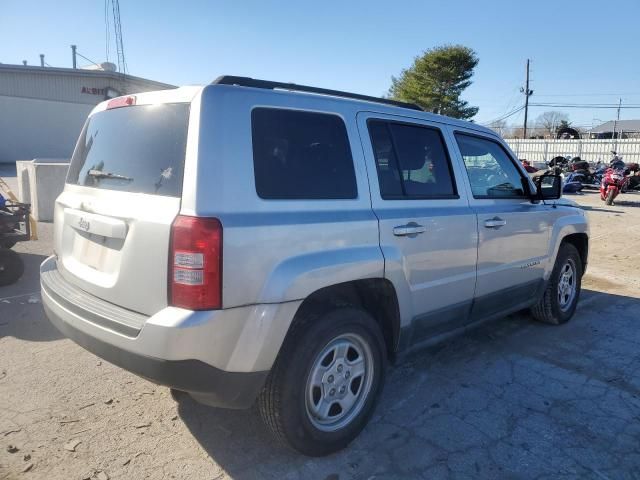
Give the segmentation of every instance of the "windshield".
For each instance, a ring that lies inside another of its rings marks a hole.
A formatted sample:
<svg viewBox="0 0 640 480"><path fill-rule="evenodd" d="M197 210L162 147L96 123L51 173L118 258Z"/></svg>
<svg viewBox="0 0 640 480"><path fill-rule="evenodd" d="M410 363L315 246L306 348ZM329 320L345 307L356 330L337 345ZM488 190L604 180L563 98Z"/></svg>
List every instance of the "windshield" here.
<svg viewBox="0 0 640 480"><path fill-rule="evenodd" d="M67 183L96 188L179 197L181 193L189 111L189 103L172 104L146 105L112 109L97 113L89 118L81 134L72 158Z"/></svg>

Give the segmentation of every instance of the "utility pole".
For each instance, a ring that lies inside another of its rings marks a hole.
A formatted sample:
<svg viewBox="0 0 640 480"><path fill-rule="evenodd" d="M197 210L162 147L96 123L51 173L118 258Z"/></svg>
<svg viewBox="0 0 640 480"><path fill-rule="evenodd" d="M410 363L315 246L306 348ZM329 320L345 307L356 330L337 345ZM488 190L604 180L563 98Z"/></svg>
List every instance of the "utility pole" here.
<svg viewBox="0 0 640 480"><path fill-rule="evenodd" d="M623 99L619 98L619 104L617 110L617 117L614 123L612 139L613 149L615 152L617 149L617 140L616 136L617 124L619 122L620 118L621 104L622 100Z"/></svg>
<svg viewBox="0 0 640 480"><path fill-rule="evenodd" d="M528 112L529 96L533 94L533 90L529 90L529 79L530 65L530 61L531 60L527 59L526 68L526 80L525 87L520 89L521 92L525 94L524 123L524 129L523 138L527 139L527 128Z"/></svg>
<svg viewBox="0 0 640 480"><path fill-rule="evenodd" d="M71 45L72 53L72 61L73 69L76 69L77 67L76 56L76 52L77 46L75 45Z"/></svg>

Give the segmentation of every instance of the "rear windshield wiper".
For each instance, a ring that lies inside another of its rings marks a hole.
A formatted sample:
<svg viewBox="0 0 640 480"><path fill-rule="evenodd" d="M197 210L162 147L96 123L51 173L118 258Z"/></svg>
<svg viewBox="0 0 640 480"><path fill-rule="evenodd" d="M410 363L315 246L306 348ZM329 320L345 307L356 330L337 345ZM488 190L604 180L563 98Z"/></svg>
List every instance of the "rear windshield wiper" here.
<svg viewBox="0 0 640 480"><path fill-rule="evenodd" d="M129 181L133 181L133 178L126 176L109 172L104 172L100 170L89 170L87 175L91 176L95 178L105 178L122 180Z"/></svg>

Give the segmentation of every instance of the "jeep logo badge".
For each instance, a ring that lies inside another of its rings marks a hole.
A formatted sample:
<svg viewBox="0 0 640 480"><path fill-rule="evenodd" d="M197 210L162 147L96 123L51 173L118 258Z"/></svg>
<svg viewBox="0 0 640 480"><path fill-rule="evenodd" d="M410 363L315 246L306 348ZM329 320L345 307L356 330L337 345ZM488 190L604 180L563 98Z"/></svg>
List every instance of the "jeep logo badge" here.
<svg viewBox="0 0 640 480"><path fill-rule="evenodd" d="M81 217L78 222L78 226L79 228L85 230L83 231L88 231L90 228L90 222Z"/></svg>

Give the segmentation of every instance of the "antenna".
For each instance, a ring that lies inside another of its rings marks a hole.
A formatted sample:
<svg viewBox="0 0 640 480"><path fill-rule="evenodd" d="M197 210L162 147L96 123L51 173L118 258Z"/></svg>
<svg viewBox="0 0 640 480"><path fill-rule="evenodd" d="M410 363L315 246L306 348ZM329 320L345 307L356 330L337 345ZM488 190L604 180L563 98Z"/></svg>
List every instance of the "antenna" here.
<svg viewBox="0 0 640 480"><path fill-rule="evenodd" d="M125 74L127 73L127 65L125 57L123 40L120 14L119 1L117 0L110 0L111 2L116 46L118 69L120 73Z"/></svg>

